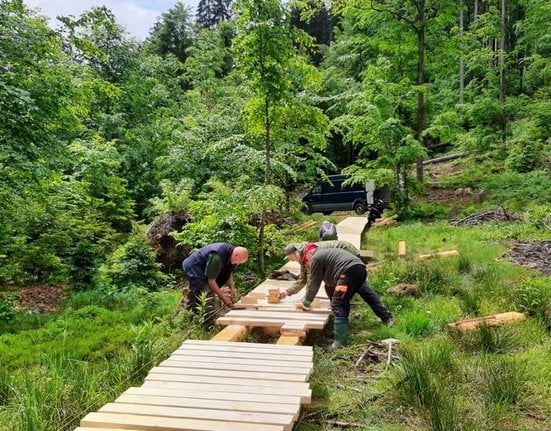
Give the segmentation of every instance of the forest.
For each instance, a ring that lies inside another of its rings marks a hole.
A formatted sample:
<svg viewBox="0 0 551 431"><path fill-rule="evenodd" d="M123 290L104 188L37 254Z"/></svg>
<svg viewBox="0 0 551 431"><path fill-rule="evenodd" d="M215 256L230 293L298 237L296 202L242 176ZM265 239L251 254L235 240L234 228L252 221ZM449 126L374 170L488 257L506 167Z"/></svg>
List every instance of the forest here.
<svg viewBox="0 0 551 431"><path fill-rule="evenodd" d="M429 252L448 242L468 252L457 261L423 265L393 261L369 278L380 294L396 282L415 281L426 287L422 300L386 298L397 313L397 328L379 328L371 315L360 308L355 344L392 336L406 340L401 366L356 391L338 386L338 380L357 382L355 376L343 375L324 380L336 362L346 368L356 357L321 355L313 382L320 406L304 413L297 430L339 429L339 421L367 430L545 430L551 428L551 282L544 266L523 268L502 261L514 242L540 241L551 255L551 3L547 0L201 0L195 12L180 2L161 15L143 43L131 38L107 7L95 7L78 16L61 16L53 29L39 11L30 9L20 0L0 0L0 431L74 430L81 416L114 398L187 337L209 337L213 332L190 314L172 317L181 295L182 260L193 250L215 241L247 246L252 257L238 276L238 290L245 292L283 263L283 246L294 240L315 239L315 229L298 233L292 226L310 219L337 221L343 215L306 215L300 198L320 177L345 172L357 183L372 181L391 188L393 199L387 214L399 214L399 227L369 232L366 246L390 260L395 241L406 238L414 251ZM525 312L531 318L518 329L493 332L483 329L473 339L449 340L443 328L453 320L513 309ZM461 229L449 222L498 206L515 215L507 222ZM464 156L441 165L426 164L428 159L459 152Z"/></svg>

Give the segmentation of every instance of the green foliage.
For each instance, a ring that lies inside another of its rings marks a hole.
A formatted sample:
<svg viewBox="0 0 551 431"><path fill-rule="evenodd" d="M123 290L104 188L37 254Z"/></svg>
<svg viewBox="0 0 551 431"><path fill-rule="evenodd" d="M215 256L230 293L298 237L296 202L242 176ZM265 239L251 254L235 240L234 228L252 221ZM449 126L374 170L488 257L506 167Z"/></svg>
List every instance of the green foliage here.
<svg viewBox="0 0 551 431"><path fill-rule="evenodd" d="M537 277L524 280L519 284L515 292L516 300L521 311L529 315L530 316L542 319L548 326L551 326L551 283L547 277Z"/></svg>
<svg viewBox="0 0 551 431"><path fill-rule="evenodd" d="M151 247L148 243L143 232L139 231L132 236L128 242L116 250L101 269L101 282L109 286L112 286L121 291L129 291L142 288L146 290L153 291L158 290L166 280L164 275L160 272L160 264L157 263L155 254Z"/></svg>
<svg viewBox="0 0 551 431"><path fill-rule="evenodd" d="M11 294L0 294L0 322L7 323L14 319L16 312L14 308L15 296Z"/></svg>
<svg viewBox="0 0 551 431"><path fill-rule="evenodd" d="M497 203L503 204L519 210L529 204L538 203L549 203L551 200L551 179L547 173L539 170L536 170L525 174L509 172L487 177L480 186L487 190L492 190L491 201Z"/></svg>

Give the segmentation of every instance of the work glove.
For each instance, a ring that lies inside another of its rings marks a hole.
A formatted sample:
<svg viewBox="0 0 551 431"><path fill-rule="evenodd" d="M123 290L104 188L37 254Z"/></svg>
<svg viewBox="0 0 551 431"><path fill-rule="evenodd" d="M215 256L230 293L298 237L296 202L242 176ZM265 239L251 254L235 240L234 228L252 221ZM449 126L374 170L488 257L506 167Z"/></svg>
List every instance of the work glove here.
<svg viewBox="0 0 551 431"><path fill-rule="evenodd" d="M284 290L279 293L279 299L281 300L287 297L288 296L288 292L285 290Z"/></svg>

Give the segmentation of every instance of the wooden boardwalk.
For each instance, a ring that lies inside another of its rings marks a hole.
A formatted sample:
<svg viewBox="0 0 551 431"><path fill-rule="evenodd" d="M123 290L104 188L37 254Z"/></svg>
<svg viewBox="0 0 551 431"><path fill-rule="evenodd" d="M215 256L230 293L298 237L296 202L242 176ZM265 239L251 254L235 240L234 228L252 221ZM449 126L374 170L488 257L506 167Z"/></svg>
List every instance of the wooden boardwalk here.
<svg viewBox="0 0 551 431"><path fill-rule="evenodd" d="M266 280L238 302L238 307L217 320L218 324L227 327L211 340L187 340L166 360L150 371L141 387L131 387L113 402L84 417L76 431L104 431L113 429L131 431L171 431L194 430L233 431L290 431L299 414L301 404L308 404L311 399L311 390L307 381L313 370L313 347L299 345L308 330L321 329L326 325L330 314L329 301L321 288L313 312L304 313L294 306L303 298L300 293L274 304L265 300L269 289L285 289L292 281ZM340 239L348 241L360 248L361 234L366 221L365 217L350 217L337 225ZM250 327L270 328L281 334L277 344L235 342L243 339ZM297 273L300 267L294 262L288 262L283 268Z"/></svg>

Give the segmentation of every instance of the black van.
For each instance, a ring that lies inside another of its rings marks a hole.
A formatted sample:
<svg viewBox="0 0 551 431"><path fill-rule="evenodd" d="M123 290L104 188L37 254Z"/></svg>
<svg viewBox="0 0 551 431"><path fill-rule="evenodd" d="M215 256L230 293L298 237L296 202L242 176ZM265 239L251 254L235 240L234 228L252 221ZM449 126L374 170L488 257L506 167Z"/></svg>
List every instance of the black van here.
<svg viewBox="0 0 551 431"><path fill-rule="evenodd" d="M343 182L350 177L346 175L340 174L328 176L328 180L320 180L314 186L301 200L306 204L306 213L321 212L326 215L334 211L342 211L353 210L360 215L366 212L373 203L378 199L390 200L388 194L383 191L375 190L374 184L372 183L366 185L360 184L342 186Z"/></svg>

